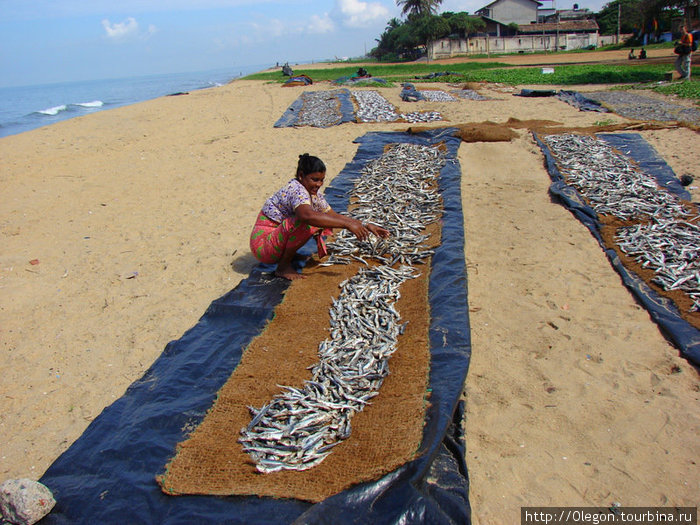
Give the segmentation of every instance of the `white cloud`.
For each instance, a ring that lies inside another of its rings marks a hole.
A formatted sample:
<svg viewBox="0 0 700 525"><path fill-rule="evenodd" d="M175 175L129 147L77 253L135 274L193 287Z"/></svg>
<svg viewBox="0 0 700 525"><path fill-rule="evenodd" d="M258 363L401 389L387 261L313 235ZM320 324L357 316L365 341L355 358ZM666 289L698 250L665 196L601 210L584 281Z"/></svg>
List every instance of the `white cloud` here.
<svg viewBox="0 0 700 525"><path fill-rule="evenodd" d="M389 10L380 3L365 2L360 0L336 0L334 12L336 18L340 19L343 25L351 27L365 27L371 25L377 21L384 22L389 18Z"/></svg>
<svg viewBox="0 0 700 525"><path fill-rule="evenodd" d="M154 25L150 24L145 32L140 32L138 23L133 17L129 17L121 23L116 23L112 24L108 19L103 19L102 24L106 32L107 37L114 40L122 40L129 37L141 37L146 38L156 33L158 28Z"/></svg>
<svg viewBox="0 0 700 525"><path fill-rule="evenodd" d="M311 16L311 20L307 28L307 32L313 34L322 34L331 32L335 29L335 25L333 21L327 13L323 13L325 14L322 16L315 15Z"/></svg>
<svg viewBox="0 0 700 525"><path fill-rule="evenodd" d="M109 20L107 19L102 20L102 24L109 38L120 39L132 34L136 34L138 31L138 22L132 17L128 17L124 22L111 24Z"/></svg>

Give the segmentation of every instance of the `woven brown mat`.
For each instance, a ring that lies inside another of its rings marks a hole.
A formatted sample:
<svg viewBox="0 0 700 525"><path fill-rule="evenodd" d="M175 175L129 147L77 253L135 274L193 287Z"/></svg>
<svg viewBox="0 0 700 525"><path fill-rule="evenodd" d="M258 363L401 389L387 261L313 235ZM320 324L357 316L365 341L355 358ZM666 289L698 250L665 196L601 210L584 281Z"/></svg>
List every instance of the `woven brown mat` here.
<svg viewBox="0 0 700 525"><path fill-rule="evenodd" d="M281 391L279 385L303 387L303 381L311 378L308 368L318 361L318 344L329 335L331 299L340 294L339 283L358 272L358 265L323 267L311 263L304 271L305 279L293 281L275 312L274 318L244 352L240 363L218 394L216 401L202 422L187 439L178 445L176 453L157 480L164 492L173 495L197 494L212 495L258 495L318 502L355 484L380 478L413 458L420 445L428 396L427 390L430 361L429 340L428 264L416 267L422 274L401 284L401 299L395 304L403 322L409 321L404 334L399 337L397 349L389 360L389 375L370 404L351 418L352 432L349 438L333 448L333 452L319 465L307 471L284 471L267 474L259 473L238 442L240 430L252 420L247 406L258 408L270 402L273 396ZM439 228L434 227L431 239L439 239Z"/></svg>

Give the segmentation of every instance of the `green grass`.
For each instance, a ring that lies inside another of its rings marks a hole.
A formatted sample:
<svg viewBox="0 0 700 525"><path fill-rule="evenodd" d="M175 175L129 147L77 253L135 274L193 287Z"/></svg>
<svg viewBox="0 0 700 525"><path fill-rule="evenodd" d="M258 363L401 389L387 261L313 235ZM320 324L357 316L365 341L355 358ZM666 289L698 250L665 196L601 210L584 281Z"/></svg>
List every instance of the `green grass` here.
<svg viewBox="0 0 700 525"><path fill-rule="evenodd" d="M438 65L427 63L387 64L376 63L365 67L373 77L396 81L406 81L411 79L415 76L422 76L430 73L447 71L458 73L457 77L461 78L466 73L475 70L502 67L507 65L502 63L480 63L467 62L458 64ZM355 74L358 68L354 66L332 66L322 69L305 69L301 66L293 70L295 75L305 74L315 81L330 81ZM244 78L254 80L269 80L283 82L289 78L282 75L281 70L271 72L255 73ZM443 81L447 77L440 77Z"/></svg>
<svg viewBox="0 0 700 525"><path fill-rule="evenodd" d="M386 87L392 87L401 82L476 82L481 81L514 85L551 85L624 84L634 88L649 88L659 92L700 101L700 85L699 81L665 83L665 74L673 68L672 64L641 64L635 61L631 64L581 64L553 65L554 73L543 75L541 67L514 67L501 63L485 63L465 62L446 65L426 63L386 64L376 63L365 67L373 76L387 81ZM343 65L319 69L296 69L295 74L306 74L316 82L331 81L357 73L357 66ZM279 71L252 74L244 78L282 83L288 79ZM454 75L437 77L433 79L418 79L414 78L438 72L452 72ZM356 84L374 87L383 87L376 83ZM695 67L692 75L700 75L700 68Z"/></svg>
<svg viewBox="0 0 700 525"><path fill-rule="evenodd" d="M652 84L632 85L622 86L621 89L647 89L667 95L674 95L680 98L684 98L694 100L696 104L700 105L700 80L692 79L689 81L681 81L665 82L658 84ZM700 74L700 68L695 68L692 74Z"/></svg>
<svg viewBox="0 0 700 525"><path fill-rule="evenodd" d="M613 65L597 64L593 65L584 64L580 65L553 65L553 74L543 74L541 67L523 68L511 68L469 72L464 79L471 81L480 81L497 82L516 85L520 84L537 85L561 85L633 83L663 81L669 68L668 64L644 65Z"/></svg>

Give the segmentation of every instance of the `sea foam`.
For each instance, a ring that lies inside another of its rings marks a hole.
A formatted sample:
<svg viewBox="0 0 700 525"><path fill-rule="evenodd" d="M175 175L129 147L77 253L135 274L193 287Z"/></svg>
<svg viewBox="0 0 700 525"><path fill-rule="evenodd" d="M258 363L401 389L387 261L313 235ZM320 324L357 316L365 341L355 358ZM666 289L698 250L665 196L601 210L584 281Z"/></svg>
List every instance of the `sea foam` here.
<svg viewBox="0 0 700 525"><path fill-rule="evenodd" d="M59 105L61 106L57 106L42 110L41 110L37 112L41 114L53 116L58 114L59 112L64 111L68 108L67 107L66 105Z"/></svg>
<svg viewBox="0 0 700 525"><path fill-rule="evenodd" d="M102 107L105 103L99 100L94 100L96 101L79 103L71 104L73 105L87 108L98 107Z"/></svg>

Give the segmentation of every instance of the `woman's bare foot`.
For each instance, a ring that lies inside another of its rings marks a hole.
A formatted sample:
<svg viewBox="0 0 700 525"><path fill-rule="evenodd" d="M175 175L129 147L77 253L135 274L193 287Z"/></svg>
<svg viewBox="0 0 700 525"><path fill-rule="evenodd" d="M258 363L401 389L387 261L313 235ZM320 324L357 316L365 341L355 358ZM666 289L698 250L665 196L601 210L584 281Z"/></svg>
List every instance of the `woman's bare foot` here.
<svg viewBox="0 0 700 525"><path fill-rule="evenodd" d="M275 272L275 275L286 279L291 280L302 279L306 277L301 274L296 272L290 264L289 266L284 266L282 267L278 266Z"/></svg>

